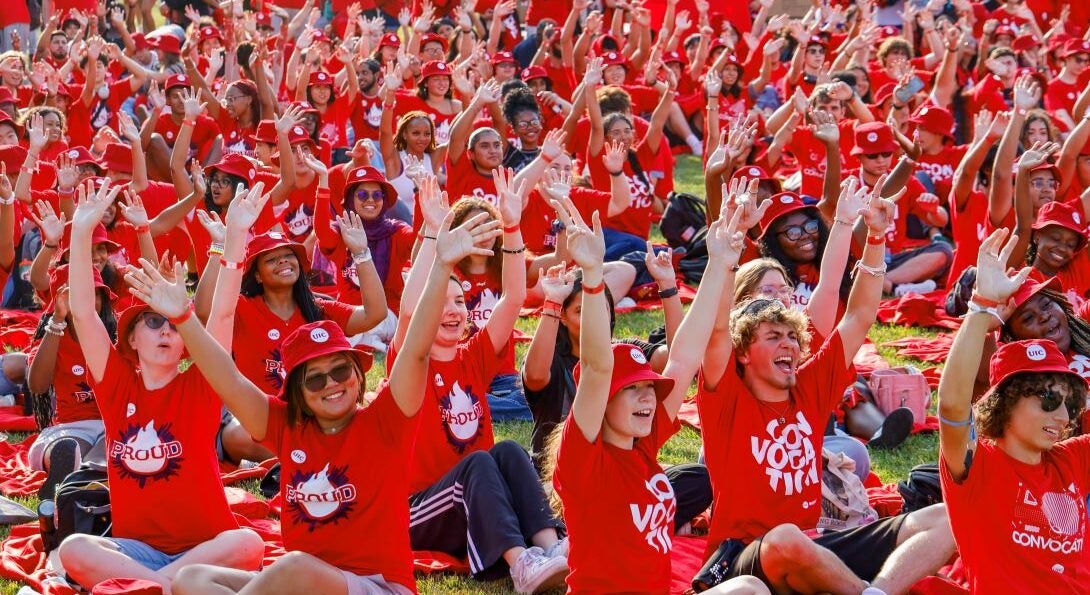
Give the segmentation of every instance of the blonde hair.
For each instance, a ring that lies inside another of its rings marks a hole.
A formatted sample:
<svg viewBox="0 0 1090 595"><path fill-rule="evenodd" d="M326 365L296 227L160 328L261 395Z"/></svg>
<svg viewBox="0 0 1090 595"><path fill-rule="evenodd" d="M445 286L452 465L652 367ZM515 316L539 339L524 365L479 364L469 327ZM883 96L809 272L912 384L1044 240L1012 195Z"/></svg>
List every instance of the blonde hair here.
<svg viewBox="0 0 1090 595"><path fill-rule="evenodd" d="M790 284L790 278L786 270L780 262L770 258L759 258L747 262L740 266L735 276L735 284L734 303L739 304L746 300L755 297L764 275L770 271L775 271L781 274L785 283Z"/></svg>

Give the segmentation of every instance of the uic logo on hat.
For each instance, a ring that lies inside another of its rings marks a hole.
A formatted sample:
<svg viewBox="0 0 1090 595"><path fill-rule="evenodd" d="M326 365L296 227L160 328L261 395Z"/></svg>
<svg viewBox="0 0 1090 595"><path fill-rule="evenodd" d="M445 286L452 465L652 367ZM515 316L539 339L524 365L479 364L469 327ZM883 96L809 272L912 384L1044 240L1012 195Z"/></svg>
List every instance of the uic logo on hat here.
<svg viewBox="0 0 1090 595"><path fill-rule="evenodd" d="M647 363L647 360L645 356L642 351L637 348L632 348L630 351L630 355L633 361L637 363L642 365Z"/></svg>
<svg viewBox="0 0 1090 595"><path fill-rule="evenodd" d="M446 64L443 62L439 62L436 66L437 69L440 70L445 70L446 68Z"/></svg>
<svg viewBox="0 0 1090 595"><path fill-rule="evenodd" d="M268 236L273 239L280 240L284 238L284 236L279 232L268 232Z"/></svg>
<svg viewBox="0 0 1090 595"><path fill-rule="evenodd" d="M67 152L67 154L69 158L76 158L79 156L79 152L77 150L73 149Z"/></svg>
<svg viewBox="0 0 1090 595"><path fill-rule="evenodd" d="M928 107L924 107L920 112L920 115L925 115L928 113L929 109Z"/></svg>
<svg viewBox="0 0 1090 595"><path fill-rule="evenodd" d="M878 140L878 135L876 132L872 132L867 134L866 139L869 142L874 142Z"/></svg>
<svg viewBox="0 0 1090 595"><path fill-rule="evenodd" d="M314 328L310 333L310 338L313 342L318 343L324 343L329 340L330 337L329 332L322 328Z"/></svg>
<svg viewBox="0 0 1090 595"><path fill-rule="evenodd" d="M1046 350L1040 345L1034 344L1026 347L1026 357L1033 361L1040 361L1046 358Z"/></svg>
<svg viewBox="0 0 1090 595"><path fill-rule="evenodd" d="M754 176L758 176L761 172L756 168L750 168L749 171L749 175Z"/></svg>
<svg viewBox="0 0 1090 595"><path fill-rule="evenodd" d="M1075 223L1077 224L1081 224L1080 217L1077 213L1072 213L1072 217Z"/></svg>
<svg viewBox="0 0 1090 595"><path fill-rule="evenodd" d="M794 202L793 198L791 196L786 195L781 197L780 199L782 204L790 204Z"/></svg>
<svg viewBox="0 0 1090 595"><path fill-rule="evenodd" d="M302 450L297 449L292 451L290 456L293 462L300 464L304 463L307 457L306 453Z"/></svg>
<svg viewBox="0 0 1090 595"><path fill-rule="evenodd" d="M608 53L607 57L612 60L617 58L617 54L615 52L611 52L609 53Z"/></svg>
<svg viewBox="0 0 1090 595"><path fill-rule="evenodd" d="M297 126L293 128L293 132L296 134L304 134L304 130L301 127Z"/></svg>

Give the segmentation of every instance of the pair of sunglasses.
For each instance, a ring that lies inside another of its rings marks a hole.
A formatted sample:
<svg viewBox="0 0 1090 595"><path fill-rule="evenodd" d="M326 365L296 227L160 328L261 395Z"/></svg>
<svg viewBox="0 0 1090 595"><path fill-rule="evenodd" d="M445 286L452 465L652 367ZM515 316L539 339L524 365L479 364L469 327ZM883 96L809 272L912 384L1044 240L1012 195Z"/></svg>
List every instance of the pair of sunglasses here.
<svg viewBox="0 0 1090 595"><path fill-rule="evenodd" d="M1051 390L1046 390L1042 394L1036 395L1040 400L1041 407L1044 412L1052 412L1056 410L1063 404L1066 406L1069 417L1072 419L1076 418L1081 409L1078 396L1071 396L1065 399L1062 394Z"/></svg>
<svg viewBox="0 0 1090 595"><path fill-rule="evenodd" d="M779 235L784 235L791 241L798 241L805 235L813 235L817 233L819 228L819 224L817 219L809 219L801 225L794 225L788 226L779 232Z"/></svg>
<svg viewBox="0 0 1090 595"><path fill-rule="evenodd" d="M355 197L358 201L363 202L370 200L377 202L383 202L385 198L385 194L383 190L368 191L364 189L360 189L355 193Z"/></svg>
<svg viewBox="0 0 1090 595"><path fill-rule="evenodd" d="M348 380L352 373L352 366L348 362L334 367L327 372L315 374L307 377L304 381L304 387L311 392L318 392L326 387L329 379L332 379L334 383L342 383Z"/></svg>
<svg viewBox="0 0 1090 595"><path fill-rule="evenodd" d="M158 330L162 328L164 324L169 324L171 330L177 331L177 327L173 324L168 322L167 318L159 314L153 312L149 312L142 315L142 319L147 327L152 330Z"/></svg>

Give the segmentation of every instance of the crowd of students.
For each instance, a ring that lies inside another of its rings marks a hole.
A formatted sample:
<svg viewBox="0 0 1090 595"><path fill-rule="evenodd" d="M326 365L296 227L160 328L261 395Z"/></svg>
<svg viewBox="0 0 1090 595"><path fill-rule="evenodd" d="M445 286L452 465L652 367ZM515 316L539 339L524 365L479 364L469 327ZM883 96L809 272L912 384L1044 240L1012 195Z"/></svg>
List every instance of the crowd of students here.
<svg viewBox="0 0 1090 595"><path fill-rule="evenodd" d="M106 465L112 506L112 536L73 535L60 544L54 570L85 589L117 576L147 580L172 593L414 593L413 549L463 557L476 580L509 577L520 594L561 586L578 593L669 591L673 537L710 513L706 558L720 567L713 593L903 593L959 556L969 592L1090 592L1090 561L1083 550L1090 490L1090 439L1080 435L1090 370L1090 144L1090 8L1057 0L815 0L804 17L778 14L773 1L637 0L213 1L19 0L0 15L0 280L4 307L42 312L29 349L0 355L0 393L24 393L41 425L29 462L47 473L41 499L86 460ZM845 393L858 379L853 363L885 297L948 292L951 314L964 316L939 385L939 466L945 503L838 531L821 529L823 452L843 453L866 478L870 449L895 447L910 430L913 416ZM677 252L649 241L675 189L675 156L688 152L702 162L708 227L698 237L707 262L688 311L681 304ZM231 515L219 475L221 463L243 465L278 458L285 556L261 569L264 543ZM658 451L680 427L679 410L694 384L703 442L701 460L662 469ZM663 337L614 337L615 307L649 294L662 303ZM494 421L532 419L531 449L494 438ZM525 307L541 311L524 358L515 358L516 321ZM379 351L386 370L367 377Z"/></svg>

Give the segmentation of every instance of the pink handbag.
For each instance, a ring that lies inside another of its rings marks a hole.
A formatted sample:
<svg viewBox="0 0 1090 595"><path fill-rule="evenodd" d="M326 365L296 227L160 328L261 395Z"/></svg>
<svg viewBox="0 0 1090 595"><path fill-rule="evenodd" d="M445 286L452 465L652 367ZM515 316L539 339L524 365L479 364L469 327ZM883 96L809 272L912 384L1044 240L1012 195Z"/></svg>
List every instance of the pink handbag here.
<svg viewBox="0 0 1090 595"><path fill-rule="evenodd" d="M894 368L874 371L868 380L868 384L874 397L875 405L886 415L900 407L907 407L913 413L915 423L924 423L931 401L931 390L925 377L914 368L908 367Z"/></svg>

